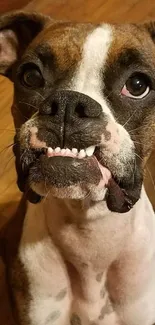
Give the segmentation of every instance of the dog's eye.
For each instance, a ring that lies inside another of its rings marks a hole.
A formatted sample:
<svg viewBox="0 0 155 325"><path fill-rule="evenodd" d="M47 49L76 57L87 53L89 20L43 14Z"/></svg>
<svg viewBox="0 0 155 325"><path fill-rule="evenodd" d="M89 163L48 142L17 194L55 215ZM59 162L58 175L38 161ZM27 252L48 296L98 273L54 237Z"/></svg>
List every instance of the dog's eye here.
<svg viewBox="0 0 155 325"><path fill-rule="evenodd" d="M30 88L36 88L40 87L43 83L43 78L41 72L40 73L39 69L35 68L29 68L24 71L22 76L21 79L23 85Z"/></svg>
<svg viewBox="0 0 155 325"><path fill-rule="evenodd" d="M135 74L134 74L128 79L121 92L121 94L128 97L137 99L141 99L148 95L148 94L150 91L150 81L147 75L146 75L142 73L137 73Z"/></svg>

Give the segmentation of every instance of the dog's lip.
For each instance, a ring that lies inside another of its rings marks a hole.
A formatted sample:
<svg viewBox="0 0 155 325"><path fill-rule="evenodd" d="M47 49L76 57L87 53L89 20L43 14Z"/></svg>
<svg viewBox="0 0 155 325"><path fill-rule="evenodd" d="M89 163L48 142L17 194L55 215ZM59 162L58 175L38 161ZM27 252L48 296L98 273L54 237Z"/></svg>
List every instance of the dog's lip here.
<svg viewBox="0 0 155 325"><path fill-rule="evenodd" d="M102 176L100 182L98 186L101 188L102 188L108 185L109 180L111 179L112 175L109 169L101 164L100 163L95 155L96 150L97 146L93 145L89 147L88 148L79 150L75 148L72 149L66 148L61 149L60 147L56 147L55 149L50 148L52 147L45 148L42 150L42 154L46 155L47 158L50 159L57 157L61 157L63 159L68 158L84 160L90 159L88 160L91 161L91 159L92 159L96 161L96 165L99 169L101 173Z"/></svg>
<svg viewBox="0 0 155 325"><path fill-rule="evenodd" d="M90 150L94 150L92 156L88 157L79 157L75 151L69 148L67 151L60 151L58 146L56 151L51 148L41 148L37 150L32 151L34 155L31 157L31 161L29 163L29 177L30 182L36 182L36 178L35 173L40 173L41 177L44 177L45 174L49 180L49 184L52 186L60 185L58 179L62 177L62 167L64 163L65 179L65 186L69 186L77 183L82 184L86 182L95 185L99 189L107 188L105 199L107 203L108 208L112 211L117 212L126 212L130 210L133 206L137 200L128 189L128 186L126 191L124 185L118 180L114 176L108 168L104 163L102 155L100 146L95 146ZM76 175L73 179L67 178L66 180L66 172L70 173L72 167L73 174ZM55 172L55 176L53 175L51 179L51 173L53 173L53 169ZM75 172L80 168L80 176L79 172ZM84 149L81 149L82 151L83 154ZM102 165L100 162L102 158ZM121 183L123 186L122 188Z"/></svg>
<svg viewBox="0 0 155 325"><path fill-rule="evenodd" d="M80 181L81 183L84 182L85 177L85 173L86 169L90 174L92 168L92 173L94 173L94 166L95 168L95 174L98 169L99 173L98 175L98 182L96 185L98 189L103 189L107 188L105 199L108 207L111 211L124 213L129 211L132 208L133 204L132 200L128 196L124 189L122 189L118 183L114 178L112 174L109 169L101 164L96 156L95 157L96 152L90 157L80 158L74 157L70 152L66 157L57 152L55 154L49 150L46 150L46 154L40 154L40 162L44 171L43 173L50 172L51 166L55 166L61 173L61 159L66 160L67 166L73 166L75 174L76 173L75 169L79 167L79 162L83 163L83 169L82 174L83 176ZM55 176L54 183L54 187L57 182L57 176ZM88 180L86 181L93 181L93 177ZM76 182L79 181L77 177ZM85 172L84 170L85 167Z"/></svg>

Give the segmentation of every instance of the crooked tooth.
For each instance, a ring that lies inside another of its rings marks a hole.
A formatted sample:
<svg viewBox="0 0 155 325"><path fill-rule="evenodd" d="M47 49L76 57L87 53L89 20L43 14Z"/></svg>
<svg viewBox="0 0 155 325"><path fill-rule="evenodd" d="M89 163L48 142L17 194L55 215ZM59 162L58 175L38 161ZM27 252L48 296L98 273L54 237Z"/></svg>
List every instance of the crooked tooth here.
<svg viewBox="0 0 155 325"><path fill-rule="evenodd" d="M92 156L95 150L95 146L91 146L87 148L86 151L87 156L90 156L88 157Z"/></svg>
<svg viewBox="0 0 155 325"><path fill-rule="evenodd" d="M76 148L73 148L72 151L73 154L77 155L78 151Z"/></svg>
<svg viewBox="0 0 155 325"><path fill-rule="evenodd" d="M48 147L47 154L49 155L53 153L53 149L50 147Z"/></svg>
<svg viewBox="0 0 155 325"><path fill-rule="evenodd" d="M56 148L55 149L55 153L58 153L62 150L60 149L62 148L58 147Z"/></svg>
<svg viewBox="0 0 155 325"><path fill-rule="evenodd" d="M82 149L82 151L81 149L78 155L79 158L83 158L86 157L86 153L85 150Z"/></svg>

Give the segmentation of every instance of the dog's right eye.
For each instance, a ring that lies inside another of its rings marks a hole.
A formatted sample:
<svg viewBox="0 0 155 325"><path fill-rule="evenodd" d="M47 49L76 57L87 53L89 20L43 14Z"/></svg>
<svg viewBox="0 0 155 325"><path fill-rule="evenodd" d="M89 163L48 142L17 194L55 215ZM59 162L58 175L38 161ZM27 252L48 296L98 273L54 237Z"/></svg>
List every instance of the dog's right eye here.
<svg viewBox="0 0 155 325"><path fill-rule="evenodd" d="M24 70L21 76L21 81L23 85L29 88L38 88L42 86L43 84L43 77L39 69L38 69L34 67L29 67L25 69Z"/></svg>

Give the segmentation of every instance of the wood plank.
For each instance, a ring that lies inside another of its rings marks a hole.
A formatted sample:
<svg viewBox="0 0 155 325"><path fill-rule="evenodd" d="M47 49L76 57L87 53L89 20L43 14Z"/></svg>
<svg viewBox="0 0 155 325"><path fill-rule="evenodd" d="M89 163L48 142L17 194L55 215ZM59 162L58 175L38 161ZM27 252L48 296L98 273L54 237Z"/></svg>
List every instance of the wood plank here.
<svg viewBox="0 0 155 325"><path fill-rule="evenodd" d="M4 0L1 0L0 3L0 14L8 11L16 9L20 9L22 7L26 6L29 1L30 0L10 0L12 1L6 0L8 1Z"/></svg>

